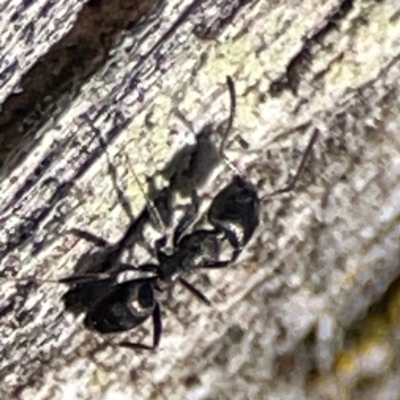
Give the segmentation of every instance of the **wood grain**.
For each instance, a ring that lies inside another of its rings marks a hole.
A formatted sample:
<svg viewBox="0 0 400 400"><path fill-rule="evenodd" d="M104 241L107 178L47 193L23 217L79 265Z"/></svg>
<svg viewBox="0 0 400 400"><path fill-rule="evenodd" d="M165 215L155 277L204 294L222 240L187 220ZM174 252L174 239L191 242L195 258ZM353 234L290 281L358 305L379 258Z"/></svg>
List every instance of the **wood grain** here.
<svg viewBox="0 0 400 400"><path fill-rule="evenodd" d="M84 330L80 321L64 313L60 299L65 288L50 284L36 285L3 281L0 297L0 394L7 399L117 398L124 399L307 399L324 395L328 398L381 398L388 393L400 393L395 336L368 359L369 369L362 369L362 360L342 367L337 361L347 334L398 276L400 199L399 84L400 10L395 1L255 1L230 3L235 12L225 29L216 22L206 32L216 32L216 38L200 38L199 33L227 2L170 1L151 17L139 30L121 31L127 24L113 28L122 34L112 41L112 53L102 51L101 65L66 81L63 96L56 95L53 106L19 119L13 111L1 115L8 136L19 127L25 139L12 142L5 158L0 195L2 276L38 276L52 279L70 274L77 262L93 246L64 233L72 227L88 229L112 242L118 239L129 221L129 212L136 216L146 202L131 169L141 180L161 170L192 133L179 114L191 122L194 133L210 122L218 125L226 120L229 106L225 82L226 74L235 78L238 100L237 113L226 156L232 163L259 187L263 200L260 228L238 263L231 268L212 272L192 278L214 303L209 309L176 287L172 301L163 301L165 331L160 348L155 354L136 353L108 345L108 339ZM285 184L296 169L311 136L318 129L319 138L295 192L270 199L267 194ZM233 174L223 162L201 192L206 203ZM129 338L150 341L150 323L129 334ZM117 196L112 174L128 198L131 210L123 207ZM397 322L393 311L385 331L390 333ZM144 252L135 247L134 261L143 262ZM26 70L16 73L15 82L30 77ZM238 142L239 135L250 144L246 152ZM99 143L99 134L107 144L106 154ZM38 60L43 53L31 46ZM365 390L365 377L374 382ZM107 157L116 168L111 172ZM11 90L4 95L6 106Z"/></svg>

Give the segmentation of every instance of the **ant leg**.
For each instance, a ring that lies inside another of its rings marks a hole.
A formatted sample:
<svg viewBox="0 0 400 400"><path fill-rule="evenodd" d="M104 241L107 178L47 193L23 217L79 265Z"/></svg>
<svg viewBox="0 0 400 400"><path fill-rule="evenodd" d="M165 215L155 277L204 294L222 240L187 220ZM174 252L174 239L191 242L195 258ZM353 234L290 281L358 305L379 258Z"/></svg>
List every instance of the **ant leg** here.
<svg viewBox="0 0 400 400"><path fill-rule="evenodd" d="M289 192L293 190L300 176L303 171L308 158L309 158L312 149L319 135L319 131L315 130L308 144L296 173L289 183L284 187L275 191L264 197L271 197L278 194Z"/></svg>
<svg viewBox="0 0 400 400"><path fill-rule="evenodd" d="M109 243L104 239L96 235L86 231L80 229L74 228L71 229L67 231L70 233L77 237L78 237L92 243L98 247L105 247L109 246Z"/></svg>
<svg viewBox="0 0 400 400"><path fill-rule="evenodd" d="M87 283L99 281L113 280L121 273L129 271L152 272L157 273L156 266L150 265L151 264L137 267L130 264L125 263L121 263L116 271L108 272L89 272L82 274L75 274L62 278L57 281L59 283L63 283L69 285Z"/></svg>
<svg viewBox="0 0 400 400"><path fill-rule="evenodd" d="M99 146L106 157L107 162L108 172L111 178L114 189L116 192L118 201L126 214L130 220L133 220L134 218L131 206L129 201L126 197L122 189L119 187L118 182L117 170L111 161L107 148L109 144L103 137L99 129L95 126L94 121L87 116L81 116L89 125L96 136L99 142Z"/></svg>
<svg viewBox="0 0 400 400"><path fill-rule="evenodd" d="M174 231L173 238L173 243L174 247L177 247L180 240L187 229L195 220L198 215L200 204L200 199L195 189L194 191L193 189L191 197L191 203L188 209L183 217L182 217Z"/></svg>
<svg viewBox="0 0 400 400"><path fill-rule="evenodd" d="M156 273L157 271L157 266L153 264L147 264L141 265L137 267L130 264L125 263L121 263L119 268L118 269L118 273L126 271L135 271L148 272L152 272Z"/></svg>
<svg viewBox="0 0 400 400"><path fill-rule="evenodd" d="M203 261L199 267L199 268L203 269L217 269L224 268L229 266L237 260L243 249L243 246L240 245L238 240L236 236L232 235L232 237L230 237L225 232L225 237L233 247L232 255L231 256L228 260L220 261Z"/></svg>
<svg viewBox="0 0 400 400"><path fill-rule="evenodd" d="M206 262L199 268L213 269L217 269L227 267L232 264L233 260L231 259L232 260L224 261L210 262Z"/></svg>
<svg viewBox="0 0 400 400"><path fill-rule="evenodd" d="M195 296L202 302L209 306L211 305L211 303L209 299L199 290L190 283L183 278L179 277L179 282Z"/></svg>
<svg viewBox="0 0 400 400"><path fill-rule="evenodd" d="M158 301L155 305L152 315L153 321L153 346L149 346L144 344L138 343L132 343L124 341L117 344L122 347L128 348L134 350L155 350L158 346L161 338L162 330L162 323L161 312L160 307Z"/></svg>
<svg viewBox="0 0 400 400"><path fill-rule="evenodd" d="M87 273L83 274L74 274L58 280L59 283L68 284L66 285L82 284L89 283L95 281L95 282L108 280L111 279L111 274L105 273Z"/></svg>
<svg viewBox="0 0 400 400"><path fill-rule="evenodd" d="M162 332L162 323L161 312L160 307L158 302L156 302L153 312L153 325L154 323L153 332L153 347L154 349L158 347L160 340Z"/></svg>

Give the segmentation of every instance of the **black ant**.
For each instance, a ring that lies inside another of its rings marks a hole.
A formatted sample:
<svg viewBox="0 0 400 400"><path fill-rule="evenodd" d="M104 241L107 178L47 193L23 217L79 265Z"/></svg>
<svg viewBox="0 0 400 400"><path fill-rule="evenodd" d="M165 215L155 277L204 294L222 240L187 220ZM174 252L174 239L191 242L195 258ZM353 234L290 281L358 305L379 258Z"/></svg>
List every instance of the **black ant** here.
<svg viewBox="0 0 400 400"><path fill-rule="evenodd" d="M231 181L213 198L207 213L207 218L211 228L194 229L191 233L186 233L196 220L199 208L199 199L196 191L192 190L190 207L174 229L172 240L172 251L169 253L164 250L167 241L166 237L156 240L155 247L157 263L134 266L119 262L122 253L138 234L138 230L151 218L152 210L148 205L128 227L124 235L117 243L110 245L104 240L84 231L74 230L73 233L95 242L98 246L107 248L107 253L102 260L82 273L77 273L54 282L67 284L71 287L63 296L64 305L69 311L86 313L84 324L86 328L102 333L112 333L128 331L140 325L151 316L153 320L153 346L123 341L118 345L134 349L155 349L159 344L162 332L161 308L154 292L163 290L162 285L177 280L203 303L210 305L210 302L204 294L185 279L183 275L199 269L210 269L227 267L238 259L241 252L250 240L259 224L259 211L260 201L256 188L239 174L235 174ZM154 209L158 210L171 207L172 192L181 190L182 171L173 171L170 177L170 187L159 192L153 197ZM317 130L311 138L296 174L288 186L272 193L268 196L293 190L303 169L307 158L317 138ZM225 142L232 125L236 102L236 96L232 78L228 77L227 83L231 100L231 109L226 130L222 138L219 154L222 155ZM228 259L220 260L221 247L227 243L232 247L232 254ZM121 281L122 274L128 271L134 271L144 274L138 278Z"/></svg>
<svg viewBox="0 0 400 400"><path fill-rule="evenodd" d="M197 213L197 200L190 214L185 215L178 224L173 235L174 251L169 255L162 250L165 244L165 237L156 242L158 264L147 264L136 267L125 264L119 266L113 271L90 273L70 276L59 281L73 286L64 296L64 301L76 302L76 297L81 297L80 301L85 308L86 316L84 321L85 327L103 333L113 333L131 330L152 316L154 328L153 346L148 346L140 343L120 342L120 346L136 349L153 349L158 346L162 331L162 327L160 307L155 295L155 291L161 291L160 284L176 279L206 305L211 304L204 294L183 278L182 274L202 268L221 268L227 266L233 262L250 239L258 224L259 201L255 187L236 175L225 188L221 190L212 202L208 211L208 219L214 229L200 229L184 235L185 227L194 220ZM133 279L118 284L118 276L124 271L130 270L152 273L149 277ZM234 247L233 255L229 260L218 261L221 243L226 239ZM130 227L115 248L115 252L110 252L114 261L118 252L122 251L125 242L134 228Z"/></svg>
<svg viewBox="0 0 400 400"><path fill-rule="evenodd" d="M84 323L87 328L103 333L127 331L139 325L152 315L154 327L153 347L137 343L121 342L122 346L138 349L152 349L158 346L162 330L160 307L155 297L155 291L161 291L160 285L177 280L203 303L210 305L209 301L205 295L184 279L183 274L202 268L221 268L227 266L236 260L242 249L250 239L258 224L259 201L255 187L236 174L228 185L218 193L210 205L207 216L212 229L198 229L186 235L187 228L192 225L198 215L199 199L195 190L192 190L191 205L174 230L172 242L174 250L169 254L165 251L166 237L157 240L155 244L157 264L147 264L136 267L125 264L117 264L122 252L132 240L138 229L150 216L151 208L147 207L129 227L118 243L112 245L83 231L74 231L80 236L93 241L98 245L109 249L105 258L98 266L82 274L76 274L59 281L72 286L63 297L66 308L76 312L86 312ZM180 169L171 174L169 192L187 190L188 183L195 179L186 171ZM235 98L233 81L228 77L228 84L231 100L231 112L221 145L222 152L226 135L231 130ZM152 273L151 277L132 279L121 283L117 282L122 273L130 270ZM225 239L234 249L231 259L219 261L221 246ZM170 203L170 198L164 191L153 197L156 211L160 204ZM202 133L203 137L211 135L209 125ZM192 149L191 160L198 158L198 152Z"/></svg>

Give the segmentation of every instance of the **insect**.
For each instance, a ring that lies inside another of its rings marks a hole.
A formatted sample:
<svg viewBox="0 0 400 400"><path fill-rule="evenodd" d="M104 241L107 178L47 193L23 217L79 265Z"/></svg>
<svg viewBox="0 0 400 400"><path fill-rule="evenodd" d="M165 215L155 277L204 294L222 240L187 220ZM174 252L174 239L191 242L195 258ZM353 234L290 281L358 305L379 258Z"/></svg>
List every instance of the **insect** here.
<svg viewBox="0 0 400 400"><path fill-rule="evenodd" d="M159 285L177 280L201 301L209 305L209 301L204 294L183 278L183 274L202 268L219 268L227 266L232 262L251 237L258 224L258 208L259 202L255 187L236 175L230 183L218 193L209 207L208 217L213 229L199 229L184 235L184 229L197 213L198 202L194 200L194 206L190 213L184 216L178 224L173 235L174 248L171 254L164 252L165 237L156 242L158 263L141 265L137 267L125 264L112 268L106 268L106 272L92 272L65 278L59 281L73 286L64 296L64 302L75 304L79 297L80 311L86 311L84 323L85 327L102 333L113 333L131 330L152 317L154 329L152 346L124 341L118 345L134 349L153 349L158 346L162 332L162 326L160 306L156 298L156 292L162 290ZM217 262L222 240L227 240L235 249L232 259ZM129 270L151 273L151 276L118 282L118 276ZM115 251L109 253L113 259L123 248L133 228L133 224L115 247ZM238 234L232 230L231 226L237 227Z"/></svg>
<svg viewBox="0 0 400 400"><path fill-rule="evenodd" d="M149 346L139 343L122 342L118 345L135 349L155 349L159 344L162 332L162 326L160 306L157 300L157 292L162 290L163 285L178 281L201 301L206 304L211 304L206 296L185 279L184 275L200 269L209 269L226 267L235 262L253 235L259 223L259 213L260 201L256 187L239 174L235 174L230 182L216 194L207 212L207 219L212 228L195 229L187 233L197 217L199 209L199 199L195 191L192 191L191 205L174 230L172 237L172 248L169 252L165 249L167 241L165 236L155 242L157 263L147 264L138 267L126 266L126 270L133 269L152 274L150 277L133 279L118 284L118 276L125 268L120 265L110 274L106 274L103 281L100 276L83 276L83 279L90 279L80 287L71 288L66 296L84 288L100 287L100 294L94 296L95 301L88 307L89 301L85 298L86 312L85 326L103 333L131 330L152 316L153 323L153 345ZM317 138L318 132L312 135L295 176L287 186L272 193L269 196L293 190L305 164L307 158ZM171 177L171 191L186 188L193 178L188 175L188 169L183 175L182 170L177 170ZM111 256L115 259L126 245L131 234L135 229L133 224L117 245L117 252ZM221 248L225 241L234 249L228 259L220 260ZM231 115L228 121L228 130L231 130L234 100L232 100ZM228 79L231 96L235 100L233 82ZM89 291L84 290L85 297ZM226 139L226 131L222 141ZM105 295L104 288L109 291ZM71 279L81 279L76 276ZM146 209L146 214L151 211Z"/></svg>
<svg viewBox="0 0 400 400"><path fill-rule="evenodd" d="M192 228L198 217L200 200L195 189L200 180L196 165L202 163L198 148L194 148L185 154L186 159L185 168L178 168L179 162L168 173L170 186L152 194L152 207L146 206L136 219L132 221L119 241L113 244L84 231L72 230L75 234L93 242L104 249L98 262L89 264L72 275L53 282L68 284L69 290L63 295L63 301L67 310L77 313L85 312L84 327L103 334L129 331L142 324L151 317L153 322L153 342L151 346L123 341L117 344L126 348L153 350L159 345L162 332L161 308L156 295L177 280L203 303L209 306L210 302L204 294L185 279L185 275L201 269L211 269L227 267L237 260L244 247L248 244L259 224L260 199L256 187L240 174L236 172L230 182L218 192L211 202L206 215L209 227ZM168 221L172 205L173 192L191 193L191 203L174 230L172 236L172 249L167 249L167 237L164 236L154 242L155 262L136 266L119 262L126 248L134 242L145 223L151 219L154 210L160 214L163 222ZM220 147L214 155L224 158L223 152L226 139L232 126L236 102L236 96L232 79L228 76L227 83L231 100L231 108L227 126L223 133ZM301 174L308 156L317 138L317 131L311 138L295 176L287 186L270 194L270 196L292 190ZM212 134L209 125L203 132L204 145ZM232 249L229 258L222 259L222 247ZM126 279L123 275L127 272L136 272L140 277Z"/></svg>
<svg viewBox="0 0 400 400"><path fill-rule="evenodd" d="M259 201L256 188L239 175L235 175L231 181L215 196L208 210L207 218L211 228L195 229L188 233L188 229L195 221L198 215L200 200L195 190L192 190L190 207L177 224L172 236L172 249L169 253L165 248L167 240L165 236L155 242L157 263L134 266L117 263L122 253L140 227L148 219L151 211L150 207L144 209L137 219L130 225L120 241L112 246L101 239L95 239L98 245L109 250L100 264L82 274L75 274L61 281L71 286L63 298L66 308L75 312L85 312L86 316L84 321L85 327L103 333L120 332L133 329L152 316L154 329L152 347L139 343L122 342L118 345L135 349L153 349L158 346L162 331L161 313L156 293L177 280L204 304L211 304L206 296L184 278L185 274L204 268L223 268L235 261L243 248L247 244L258 225ZM172 191L183 191L198 183L200 175L195 171L176 169L170 177L170 187L152 198L157 211L157 205L171 204ZM121 282L119 278L123 273L130 270L151 274L147 277L142 277ZM226 241L234 249L231 258L220 261L221 245ZM228 81L231 97L231 110L235 109L233 83L230 77ZM199 149L190 149L191 159L198 160ZM202 133L203 139L211 134L208 126ZM232 128L232 111L225 132ZM90 239L87 233L79 232L81 236Z"/></svg>

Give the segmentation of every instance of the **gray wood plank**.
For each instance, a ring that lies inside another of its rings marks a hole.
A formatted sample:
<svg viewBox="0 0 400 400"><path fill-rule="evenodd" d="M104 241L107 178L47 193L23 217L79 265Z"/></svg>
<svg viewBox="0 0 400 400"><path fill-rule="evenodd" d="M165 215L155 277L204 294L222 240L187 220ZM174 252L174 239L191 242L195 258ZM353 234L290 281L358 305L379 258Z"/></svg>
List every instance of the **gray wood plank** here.
<svg viewBox="0 0 400 400"><path fill-rule="evenodd" d="M151 35L145 30L124 35L105 64L79 87L79 94L60 103L61 111L35 131L36 141L25 142L4 167L0 197L2 260L3 274L55 278L70 274L79 258L93 246L64 233L71 227L86 229L116 242L130 219L118 200L105 154L99 147L99 134L108 142L107 153L116 170L118 185L124 189L135 216L144 205L143 194L132 173L133 168L140 180L159 171L192 133L179 117L177 107L197 132L208 122L221 123L227 118L229 102L224 77L232 75L236 83L238 104L232 139L242 136L251 147L245 152L235 139L228 141L227 159L258 186L262 196L284 185L296 169L313 131L321 132L308 165L295 192L263 201L261 227L235 267L208 273L210 284L200 274L195 280L213 302L213 308L204 307L177 286L171 303L163 301L165 331L159 351L146 355L109 345L111 340L84 330L81 321L63 313L61 286L45 284L37 288L10 282L1 282L0 373L2 398L43 399L79 398L164 399L224 399L309 398L329 389L328 398L344 398L353 394L366 371L338 371L335 361L346 330L378 299L398 274L399 214L399 174L398 107L399 9L394 2L336 1L319 1L251 2L239 9L230 25L211 41L192 35L197 18L188 18L168 32L191 2L170 2L166 4ZM207 202L233 174L223 163L200 192ZM151 324L128 334L131 340L150 340ZM316 369L331 383L322 388L308 382ZM208 20L221 3L201 2ZM137 248L133 258L141 263L146 256ZM399 389L394 379L387 379L394 394ZM328 379L333 368L335 381Z"/></svg>

